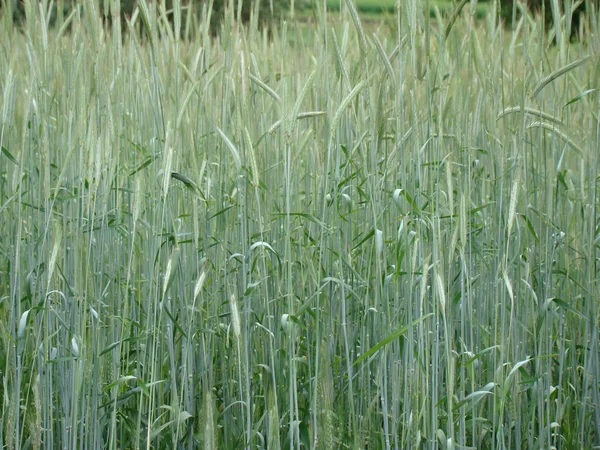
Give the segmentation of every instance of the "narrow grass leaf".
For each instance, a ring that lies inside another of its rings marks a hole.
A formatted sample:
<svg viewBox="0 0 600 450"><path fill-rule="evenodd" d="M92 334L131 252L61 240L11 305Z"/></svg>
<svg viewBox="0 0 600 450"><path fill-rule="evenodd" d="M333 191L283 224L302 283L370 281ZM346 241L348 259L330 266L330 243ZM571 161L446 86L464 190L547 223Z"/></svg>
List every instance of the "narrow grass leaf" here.
<svg viewBox="0 0 600 450"><path fill-rule="evenodd" d="M576 102L580 100L589 94L598 91L598 89L589 89L580 93L576 96L570 100L564 105L565 107Z"/></svg>
<svg viewBox="0 0 600 450"><path fill-rule="evenodd" d="M205 200L206 200L202 192L196 183L188 177L177 172L171 172L171 177L183 183L185 187L193 193L201 196Z"/></svg>
<svg viewBox="0 0 600 450"><path fill-rule="evenodd" d="M411 326L413 327L419 323L432 316L433 312L425 315L420 318L413 321L411 325L407 325L398 329L385 338L380 341L360 356L355 360L354 365L355 365L372 355L391 342L405 334Z"/></svg>
<svg viewBox="0 0 600 450"><path fill-rule="evenodd" d="M238 151L236 147L219 127L215 127L217 131L225 143L230 151L234 161L236 168L238 172L241 170L242 164L240 156Z"/></svg>
<svg viewBox="0 0 600 450"><path fill-rule="evenodd" d="M27 322L28 317L31 310L30 309L21 314L18 327L17 336L18 340L21 341L25 337L25 333Z"/></svg>
<svg viewBox="0 0 600 450"><path fill-rule="evenodd" d="M575 309L575 308L565 301L559 298L553 297L555 298L551 298L552 301L562 308L577 316L587 320L587 317L583 314Z"/></svg>
<svg viewBox="0 0 600 450"><path fill-rule="evenodd" d="M467 404L469 404L469 407L465 409L465 412L468 411L474 407L482 400L488 395L492 395L491 390L495 387L495 383L491 382L484 386L481 390L475 391L468 395L462 400L457 403L453 406L453 410L455 411Z"/></svg>
<svg viewBox="0 0 600 450"><path fill-rule="evenodd" d="M15 158L5 147L1 147L1 150L2 152L11 162L20 167L19 163L18 162Z"/></svg>

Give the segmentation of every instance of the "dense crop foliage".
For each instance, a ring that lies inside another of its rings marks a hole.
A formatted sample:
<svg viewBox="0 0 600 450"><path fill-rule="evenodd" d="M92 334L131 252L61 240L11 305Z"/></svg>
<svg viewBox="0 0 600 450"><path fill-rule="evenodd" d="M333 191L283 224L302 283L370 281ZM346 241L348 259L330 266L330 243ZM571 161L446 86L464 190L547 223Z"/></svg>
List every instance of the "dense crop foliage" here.
<svg viewBox="0 0 600 450"><path fill-rule="evenodd" d="M48 1L39 6L27 0L25 22L17 29L7 15L0 18L0 447L9 449L266 448L395 448L597 448L600 444L599 251L600 29L597 15L585 22L583 40L571 43L562 20L548 37L534 18L519 15L511 33L502 29L494 3L485 21L474 21L476 2L461 1L453 15L430 19L428 1L401 0L392 26L366 30L349 1L331 17L319 6L311 23L289 23L261 32L254 18L242 26L230 10L217 36L211 37L207 12L182 41L180 10L175 0L173 21L151 3L141 0L133 35L119 26L105 28L92 0L48 28Z"/></svg>
<svg viewBox="0 0 600 450"><path fill-rule="evenodd" d="M222 20L227 6L235 8L236 16L240 21L247 22L253 12L261 18L261 24L275 24L288 10L306 7L306 0L266 0L258 3L247 0L180 0L177 6L181 20L184 25L181 31L184 37L188 37L190 30L198 28L198 21L210 11L210 28L213 35L218 29L219 24ZM119 18L122 26L126 26L126 20L136 21L138 0L123 0L119 1L103 0L90 0L88 8L93 6L106 25L110 26ZM45 14L49 25L54 26L57 22L62 23L67 16L80 6L82 2L77 0L57 0L48 3ZM14 21L19 24L26 20L26 2L14 0L0 0L0 13L12 15ZM171 0L156 0L156 6L161 14L174 25L174 11L175 2Z"/></svg>
<svg viewBox="0 0 600 450"><path fill-rule="evenodd" d="M527 8L536 15L540 15L544 18L544 22L549 26L555 21L561 20L565 22L565 26L566 32L570 35L574 35L580 32L580 26L585 26L585 14L593 17L598 14L598 9L600 6L600 0L585 0L574 2L567 0L528 0L522 1L506 0L502 0L502 4L501 13L505 20L509 23L516 19L517 11Z"/></svg>

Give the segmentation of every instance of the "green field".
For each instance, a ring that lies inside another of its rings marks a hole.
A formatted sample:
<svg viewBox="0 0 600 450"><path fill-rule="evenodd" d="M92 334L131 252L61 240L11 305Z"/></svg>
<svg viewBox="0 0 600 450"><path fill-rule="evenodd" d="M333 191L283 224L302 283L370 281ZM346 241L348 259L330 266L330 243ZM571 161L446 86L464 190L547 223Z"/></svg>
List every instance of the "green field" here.
<svg viewBox="0 0 600 450"><path fill-rule="evenodd" d="M358 0L356 4L357 9L360 13L367 14L395 13L396 0ZM435 14L435 8L444 13L451 13L455 8L457 3L450 0L429 0L430 14ZM474 10L479 17L483 16L491 7L487 1L483 2L479 1ZM328 7L334 10L338 10L344 8L345 0L327 0ZM422 0L417 3L421 3L421 8L426 8L426 0Z"/></svg>
<svg viewBox="0 0 600 450"><path fill-rule="evenodd" d="M553 449L600 449L599 243L600 21L592 14L580 41L569 39L563 21L546 30L533 17L519 17L509 33L492 13L477 20L470 6L431 18L415 0L400 0L398 13L367 32L351 2L339 12L314 11L314 20L289 21L261 30L254 19L242 25L229 13L215 36L206 19L181 21L177 3L172 21L151 2L141 1L135 24L105 28L91 0L48 27L49 3L25 1L26 19L16 26L5 13L0 23L0 449L68 449Z"/></svg>

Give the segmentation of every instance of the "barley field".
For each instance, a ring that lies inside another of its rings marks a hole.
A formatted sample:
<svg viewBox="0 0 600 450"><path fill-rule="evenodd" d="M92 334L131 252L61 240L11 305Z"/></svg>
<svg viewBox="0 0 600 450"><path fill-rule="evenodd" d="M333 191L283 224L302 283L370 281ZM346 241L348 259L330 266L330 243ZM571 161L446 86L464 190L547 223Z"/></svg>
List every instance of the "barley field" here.
<svg viewBox="0 0 600 450"><path fill-rule="evenodd" d="M2 449L592 449L600 449L600 202L600 20L592 7L574 34L568 16L553 1L554 26L515 7L516 22L506 28L498 18L499 2L490 2L485 19L476 19L477 0L454 2L454 13L429 16L430 0L396 0L396 14L382 26L363 24L350 0L335 15L316 3L310 19L265 26L255 14L244 24L230 8L217 31L210 31L208 3L194 17L175 0L169 13L158 3L140 0L131 21L106 25L95 1L87 0L49 26L52 3L25 1L26 19L17 25L4 13L0 19L0 443Z"/></svg>

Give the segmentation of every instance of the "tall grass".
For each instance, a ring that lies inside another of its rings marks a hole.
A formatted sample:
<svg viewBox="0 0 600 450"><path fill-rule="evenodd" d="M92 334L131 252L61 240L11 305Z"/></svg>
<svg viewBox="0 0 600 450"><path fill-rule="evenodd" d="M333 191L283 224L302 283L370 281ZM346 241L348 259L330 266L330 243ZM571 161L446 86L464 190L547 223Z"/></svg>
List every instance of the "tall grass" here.
<svg viewBox="0 0 600 450"><path fill-rule="evenodd" d="M182 24L177 3L172 24L159 3L140 0L138 14L128 28L104 28L95 2L87 0L54 27L48 27L50 3L26 1L27 20L17 29L6 13L0 20L0 93L2 112L0 135L0 447L9 449L242 448L296 449L365 448L600 448L598 190L600 126L600 25L595 12L582 27L581 40L570 42L561 22L547 35L540 20L520 13L510 33L499 24L496 4L483 22L474 21L475 2L461 2L456 15L431 19L419 0L399 0L393 27L363 27L351 0L333 17L318 4L314 23L283 22L279 27L261 31L255 18L243 26L230 10L216 37L209 30L210 9L205 6L199 22ZM186 25L190 40L178 39Z"/></svg>

